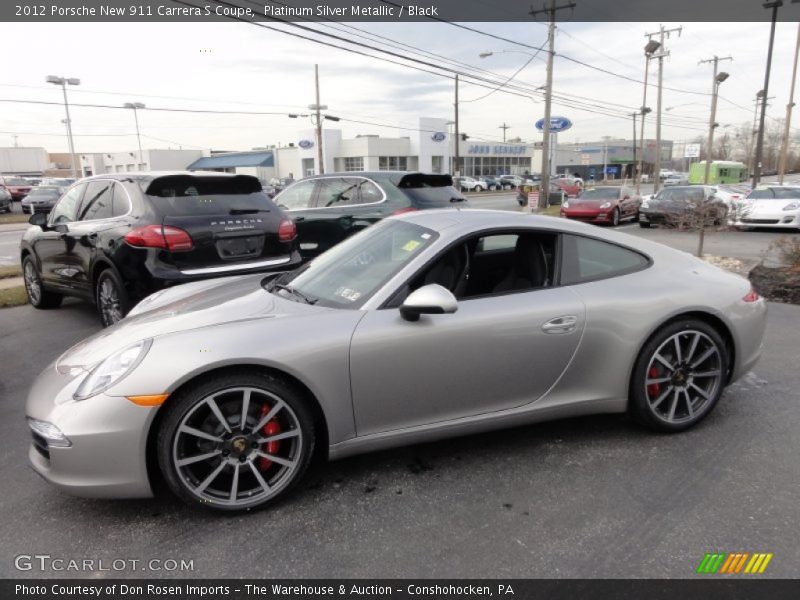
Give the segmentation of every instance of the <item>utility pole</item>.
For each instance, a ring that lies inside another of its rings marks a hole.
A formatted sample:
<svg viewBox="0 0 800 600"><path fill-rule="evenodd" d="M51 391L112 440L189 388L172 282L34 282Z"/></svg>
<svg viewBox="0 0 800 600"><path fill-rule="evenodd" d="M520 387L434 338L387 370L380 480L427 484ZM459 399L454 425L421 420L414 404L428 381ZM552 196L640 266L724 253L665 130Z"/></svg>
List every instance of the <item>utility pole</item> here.
<svg viewBox="0 0 800 600"><path fill-rule="evenodd" d="M459 148L460 144L459 121L459 76L457 72L455 76L454 105L454 133L455 137L454 144L454 154L453 175L457 176L460 175L459 164Z"/></svg>
<svg viewBox="0 0 800 600"><path fill-rule="evenodd" d="M632 171L631 175L634 181L638 182L637 173L637 150L636 127L636 118L638 113L635 112L631 114L633 121L633 158Z"/></svg>
<svg viewBox="0 0 800 600"><path fill-rule="evenodd" d="M17 148L18 146L18 135L14 134L12 136L14 140L14 147Z"/></svg>
<svg viewBox="0 0 800 600"><path fill-rule="evenodd" d="M535 18L539 14L546 14L549 22L548 33L548 50L545 93L545 112L543 126L542 164L540 190L538 205L540 209L547 208L549 196L550 176L550 155L551 151L550 142L553 68L555 33L555 18L557 11L565 9L573 9L576 5L575 1L558 6L556 4L556 0L549 0L549 7L545 4L541 10L531 10L529 14Z"/></svg>
<svg viewBox="0 0 800 600"><path fill-rule="evenodd" d="M789 140L790 138L792 110L794 105L794 96L799 54L800 56L800 23L798 23L798 29L793 68L789 102L786 108L786 112L785 125L780 158L779 169L779 183L783 185L787 165Z"/></svg>
<svg viewBox="0 0 800 600"><path fill-rule="evenodd" d="M764 85L762 89L764 98L762 102L760 115L753 174L753 180L752 187L756 188L760 182L761 172L766 111L768 93L775 33L778 9L783 5L783 0L773 0L768 2L764 2L762 6L767 9L772 9L771 27L770 33Z"/></svg>
<svg viewBox="0 0 800 600"><path fill-rule="evenodd" d="M315 64L315 86L316 100L315 104L309 105L309 109L315 111L316 125L316 137L318 160L318 165L317 174L325 174L324 163L322 124L321 110L327 109L327 105L320 105L319 71L318 64Z"/></svg>
<svg viewBox="0 0 800 600"><path fill-rule="evenodd" d="M660 47L660 43L651 39L644 48L646 61L645 66L643 98L642 105L640 111L642 119L641 118L640 148L638 168L638 176L636 182L636 193L640 195L641 187L641 179L643 175L645 150L644 146L645 120L645 116L652 110L646 106L646 102L649 80L648 81L649 71L649 66L650 60L657 49Z"/></svg>
<svg viewBox="0 0 800 600"><path fill-rule="evenodd" d="M661 24L659 32L645 34L651 41L653 36L658 35L660 44L660 51L657 56L658 60L658 85L656 115L656 144L654 162L654 193L658 192L660 185L661 155L661 122L662 106L663 84L663 59L671 53L664 48L664 40L671 37L671 33L676 32L680 38L683 26L671 29L666 29Z"/></svg>
<svg viewBox="0 0 800 600"><path fill-rule="evenodd" d="M697 64L713 63L712 94L712 101L706 155L706 159L703 182L707 185L709 182L711 163L713 158L713 146L714 130L719 125L715 122L719 85L728 78L728 74L724 72L718 73L718 63L726 60L733 61L731 56L721 58L715 55L712 59L702 60Z"/></svg>
<svg viewBox="0 0 800 600"><path fill-rule="evenodd" d="M510 125L509 127L504 121L503 125L497 127L503 130L503 141L505 144L506 140L506 130L510 129Z"/></svg>

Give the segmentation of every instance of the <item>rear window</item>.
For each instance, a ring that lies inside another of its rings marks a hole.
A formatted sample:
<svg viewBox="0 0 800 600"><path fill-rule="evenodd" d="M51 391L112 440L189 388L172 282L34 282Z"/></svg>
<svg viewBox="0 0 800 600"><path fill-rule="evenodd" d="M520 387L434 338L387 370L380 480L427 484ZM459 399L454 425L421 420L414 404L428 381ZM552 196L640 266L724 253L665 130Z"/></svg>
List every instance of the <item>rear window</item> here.
<svg viewBox="0 0 800 600"><path fill-rule="evenodd" d="M250 214L260 212L267 212L276 209L275 205L262 190L261 184L256 178L247 176L221 177L200 177L185 175L177 175L157 178L150 181L143 180L139 182L148 197L159 211L170 216L225 215Z"/></svg>
<svg viewBox="0 0 800 600"><path fill-rule="evenodd" d="M27 180L20 178L5 178L5 184L15 186L28 186L31 184Z"/></svg>
<svg viewBox="0 0 800 600"><path fill-rule="evenodd" d="M458 206L467 200L453 187L452 178L448 175L437 175L417 173L403 175L395 184L417 207L424 209L442 207Z"/></svg>
<svg viewBox="0 0 800 600"><path fill-rule="evenodd" d="M781 200L796 199L800 198L800 188L795 188L769 187L767 188L758 188L754 190L748 195L748 199L776 199Z"/></svg>

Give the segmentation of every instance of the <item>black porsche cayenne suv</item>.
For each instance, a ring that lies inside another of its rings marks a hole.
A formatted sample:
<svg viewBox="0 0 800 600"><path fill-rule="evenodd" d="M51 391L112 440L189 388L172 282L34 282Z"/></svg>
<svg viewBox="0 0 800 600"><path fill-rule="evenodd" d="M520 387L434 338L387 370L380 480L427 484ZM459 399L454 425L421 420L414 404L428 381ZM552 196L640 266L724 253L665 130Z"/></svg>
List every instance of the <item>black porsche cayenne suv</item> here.
<svg viewBox="0 0 800 600"><path fill-rule="evenodd" d="M37 308L58 307L65 295L81 297L96 303L104 327L116 323L141 299L163 287L214 277L289 269L301 263L294 222L266 196L258 179L250 176L200 172L150 173L101 174L81 180L68 189L48 215L34 214L29 221L32 225L23 236L20 247L24 281L30 303Z"/></svg>

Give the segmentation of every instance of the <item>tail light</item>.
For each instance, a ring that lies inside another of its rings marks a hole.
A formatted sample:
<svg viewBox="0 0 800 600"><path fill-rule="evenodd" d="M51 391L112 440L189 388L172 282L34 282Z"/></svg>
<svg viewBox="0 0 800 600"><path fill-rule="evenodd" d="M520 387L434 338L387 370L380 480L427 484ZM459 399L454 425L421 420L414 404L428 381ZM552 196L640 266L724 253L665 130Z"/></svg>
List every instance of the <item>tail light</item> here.
<svg viewBox="0 0 800 600"><path fill-rule="evenodd" d="M750 291L741 299L746 303L752 303L758 301L760 298L759 294L755 290L751 285Z"/></svg>
<svg viewBox="0 0 800 600"><path fill-rule="evenodd" d="M392 213L392 216L397 215L398 215L410 212L417 211L418 209L414 207L408 207L396 210Z"/></svg>
<svg viewBox="0 0 800 600"><path fill-rule="evenodd" d="M137 247L145 247L167 249L171 252L181 252L193 250L193 241L189 233L182 229L170 226L152 225L147 225L130 231L123 239L131 245Z"/></svg>
<svg viewBox="0 0 800 600"><path fill-rule="evenodd" d="M295 223L291 219L283 218L279 224L278 233L279 242L289 242L295 239L297 235L297 231Z"/></svg>

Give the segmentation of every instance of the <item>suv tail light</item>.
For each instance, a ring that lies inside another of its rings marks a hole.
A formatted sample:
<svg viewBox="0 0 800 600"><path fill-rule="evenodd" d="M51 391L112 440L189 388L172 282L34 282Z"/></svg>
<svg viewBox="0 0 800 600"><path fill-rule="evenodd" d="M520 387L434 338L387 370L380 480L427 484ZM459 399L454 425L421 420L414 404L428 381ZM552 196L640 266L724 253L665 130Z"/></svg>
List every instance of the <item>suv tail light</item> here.
<svg viewBox="0 0 800 600"><path fill-rule="evenodd" d="M279 242L289 242L295 239L297 235L297 231L295 223L291 219L283 218L279 224L278 233Z"/></svg>
<svg viewBox="0 0 800 600"><path fill-rule="evenodd" d="M391 213L392 215L393 216L415 211L419 210L418 209L414 207L405 207L407 208L398 209Z"/></svg>
<svg viewBox="0 0 800 600"><path fill-rule="evenodd" d="M147 225L130 231L123 239L131 245L137 247L146 247L167 249L171 252L181 252L193 250L193 241L189 233L182 229L170 226L152 225Z"/></svg>
<svg viewBox="0 0 800 600"><path fill-rule="evenodd" d="M741 299L746 303L752 303L758 301L760 298L759 294L755 290L751 285L750 291Z"/></svg>

